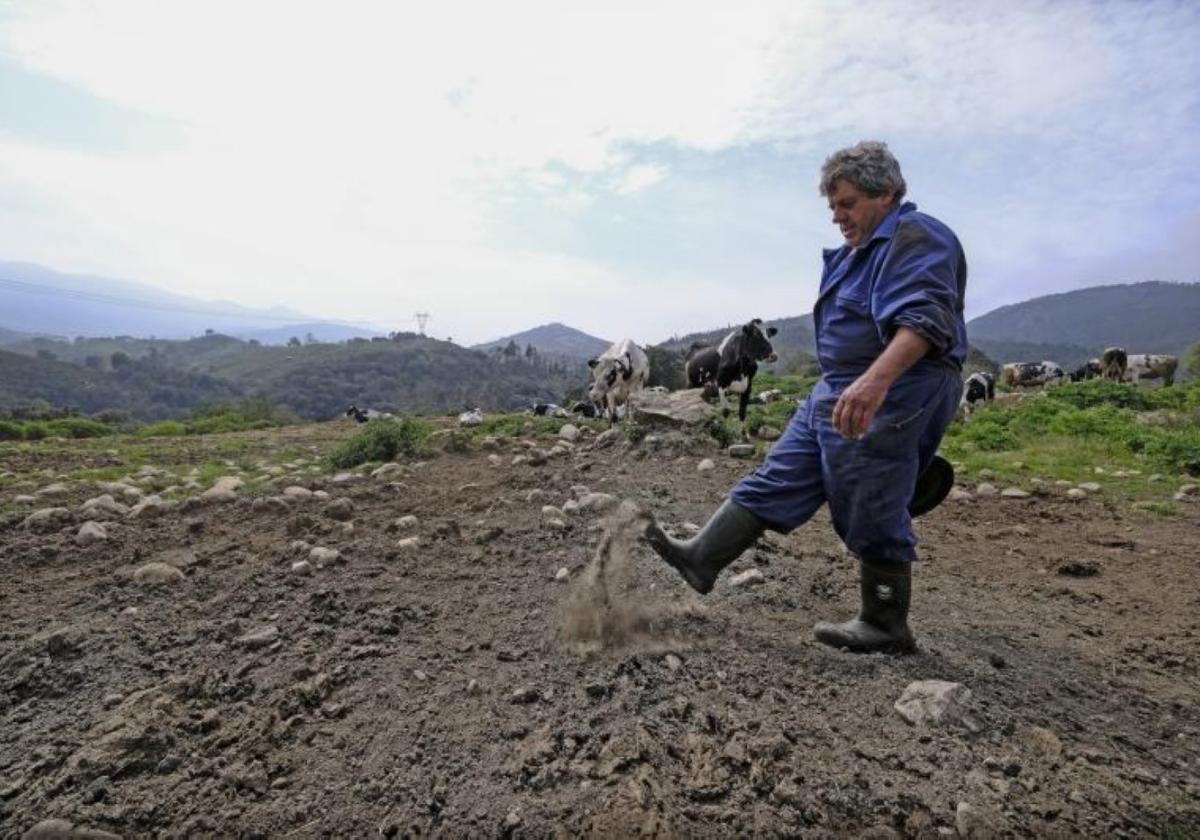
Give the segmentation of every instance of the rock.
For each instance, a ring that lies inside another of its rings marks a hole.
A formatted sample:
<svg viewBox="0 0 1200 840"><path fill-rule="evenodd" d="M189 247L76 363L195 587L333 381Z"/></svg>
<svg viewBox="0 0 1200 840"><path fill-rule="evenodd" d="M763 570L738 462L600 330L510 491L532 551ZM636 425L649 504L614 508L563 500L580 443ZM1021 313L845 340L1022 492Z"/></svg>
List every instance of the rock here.
<svg viewBox="0 0 1200 840"><path fill-rule="evenodd" d="M1086 559L1084 560L1075 560L1065 562L1058 566L1057 573L1060 575L1079 578L1092 577L1098 575L1101 570L1101 565L1099 561L1095 560Z"/></svg>
<svg viewBox="0 0 1200 840"><path fill-rule="evenodd" d="M1075 488L1073 487L1067 491L1066 495L1070 498L1077 499L1082 499L1087 497L1087 492L1080 488Z"/></svg>
<svg viewBox="0 0 1200 840"><path fill-rule="evenodd" d="M160 562L150 562L139 567L134 573L134 581L146 585L167 585L181 583L185 578L184 573L176 567Z"/></svg>
<svg viewBox="0 0 1200 840"><path fill-rule="evenodd" d="M36 503L38 500L35 496L24 494L13 496L12 503L20 505L28 505Z"/></svg>
<svg viewBox="0 0 1200 840"><path fill-rule="evenodd" d="M21 835L22 840L121 840L121 836L106 831L78 826L64 819L47 819L39 822L27 831Z"/></svg>
<svg viewBox="0 0 1200 840"><path fill-rule="evenodd" d="M288 504L283 498L277 497L261 497L253 500L251 507L252 512L261 513L284 514L291 510Z"/></svg>
<svg viewBox="0 0 1200 840"><path fill-rule="evenodd" d="M1157 473L1155 473L1148 476L1147 480L1148 482L1157 483L1164 481L1164 475Z"/></svg>
<svg viewBox="0 0 1200 840"><path fill-rule="evenodd" d="M301 560L292 563L290 568L292 573L298 575L308 575L313 573L313 566L307 561Z"/></svg>
<svg viewBox="0 0 1200 840"><path fill-rule="evenodd" d="M577 514L580 510L580 503L573 499L569 499L560 507L563 514L568 516Z"/></svg>
<svg viewBox="0 0 1200 840"><path fill-rule="evenodd" d="M91 545L98 542L102 542L108 540L108 534L104 527L98 523L93 521L88 521L83 524L75 537L76 544L83 546Z"/></svg>
<svg viewBox="0 0 1200 840"><path fill-rule="evenodd" d="M539 691L535 687L525 686L515 690L510 697L511 701L516 704L528 704L536 702L541 696Z"/></svg>
<svg viewBox="0 0 1200 840"><path fill-rule="evenodd" d="M757 433L757 437L761 440L771 442L779 439L781 435L780 430L772 426L762 426Z"/></svg>
<svg viewBox="0 0 1200 840"><path fill-rule="evenodd" d="M399 551L406 553L414 552L419 548L420 542L420 538L416 536L404 538L397 542L396 547Z"/></svg>
<svg viewBox="0 0 1200 840"><path fill-rule="evenodd" d="M70 521L71 515L68 508L45 508L37 510L27 516L22 523L23 529L36 533L47 533L57 530Z"/></svg>
<svg viewBox="0 0 1200 840"><path fill-rule="evenodd" d="M363 480L363 476L350 472L342 472L332 476L331 483L338 485L347 485L359 482Z"/></svg>
<svg viewBox="0 0 1200 840"><path fill-rule="evenodd" d="M553 579L557 582L566 582L569 580L570 574L568 567L560 567L557 571Z"/></svg>
<svg viewBox="0 0 1200 840"><path fill-rule="evenodd" d="M562 426L559 430L558 437L569 442L574 442L578 439L580 432L579 427L569 423Z"/></svg>
<svg viewBox="0 0 1200 840"><path fill-rule="evenodd" d="M415 530L419 525L419 519L414 515L405 515L394 520L388 525L386 530L390 532L399 532Z"/></svg>
<svg viewBox="0 0 1200 840"><path fill-rule="evenodd" d="M690 426L702 424L714 416L714 408L703 399L704 388L697 388L664 393L642 391L633 402L633 417L637 422L663 424L675 426Z"/></svg>
<svg viewBox="0 0 1200 840"><path fill-rule="evenodd" d="M313 491L301 486L293 485L285 488L283 491L283 496L299 501L305 501L313 498Z"/></svg>
<svg viewBox="0 0 1200 840"><path fill-rule="evenodd" d="M610 494L595 492L586 495L579 499L578 504L578 508L585 512L596 513L600 513L615 507L620 502L617 498ZM566 504L562 509L566 512Z"/></svg>
<svg viewBox="0 0 1200 840"><path fill-rule="evenodd" d="M482 687L477 679L469 679L466 690L469 695L475 696L482 693Z"/></svg>
<svg viewBox="0 0 1200 840"><path fill-rule="evenodd" d="M568 527L567 523L562 519L558 518L552 518L545 520L544 525L548 530L557 531L565 531Z"/></svg>
<svg viewBox="0 0 1200 840"><path fill-rule="evenodd" d="M1172 495L1172 500L1177 501L1190 501L1193 497L1190 496L1181 492L1177 492Z"/></svg>
<svg viewBox="0 0 1200 840"><path fill-rule="evenodd" d="M1184 496L1195 496L1200 495L1200 484L1190 483L1179 486L1178 493Z"/></svg>
<svg viewBox="0 0 1200 840"><path fill-rule="evenodd" d="M908 723L915 726L930 725L937 726L969 721L966 711L971 695L971 691L959 683L937 680L923 680L910 683L893 706L898 714Z"/></svg>
<svg viewBox="0 0 1200 840"><path fill-rule="evenodd" d="M698 471L703 472L709 471L715 469L715 462L709 458L704 458L698 463L697 468Z"/></svg>
<svg viewBox="0 0 1200 840"><path fill-rule="evenodd" d="M1079 484L1078 488L1085 491L1085 492L1092 493L1100 492L1103 486L1096 482L1085 482Z"/></svg>
<svg viewBox="0 0 1200 840"><path fill-rule="evenodd" d="M956 487L950 491L948 497L950 501L958 502L969 501L973 499L972 495L969 491Z"/></svg>
<svg viewBox="0 0 1200 840"><path fill-rule="evenodd" d="M957 805L955 817L955 827L959 837L963 840L990 840L1000 835L1004 827L1002 818L999 813L989 807L973 805L961 800Z"/></svg>
<svg viewBox="0 0 1200 840"><path fill-rule="evenodd" d="M514 809L507 812L504 822L505 828L510 832L521 826L522 819L518 810Z"/></svg>
<svg viewBox="0 0 1200 840"><path fill-rule="evenodd" d="M728 447L726 451L730 457L739 458L749 458L753 457L755 450L754 444L735 444Z"/></svg>
<svg viewBox="0 0 1200 840"><path fill-rule="evenodd" d="M36 491L35 495L39 497L50 497L66 495L70 493L70 488L66 485L62 483L53 483Z"/></svg>
<svg viewBox="0 0 1200 840"><path fill-rule="evenodd" d="M996 477L996 473L992 470L987 468L985 468L978 471L978 476L983 479L992 479Z"/></svg>
<svg viewBox="0 0 1200 840"><path fill-rule="evenodd" d="M540 512L543 518L560 518L562 515L562 511L557 507L550 505L543 505Z"/></svg>
<svg viewBox="0 0 1200 840"><path fill-rule="evenodd" d="M147 520L160 517L167 510L161 499L157 496L150 496L145 499L131 508L127 516L131 519L140 520Z"/></svg>
<svg viewBox="0 0 1200 840"><path fill-rule="evenodd" d="M399 474L403 474L404 470L403 466L394 462L390 462L384 464L371 472L370 474L372 478L381 479L388 479Z"/></svg>
<svg viewBox="0 0 1200 840"><path fill-rule="evenodd" d="M346 498L337 498L325 505L323 512L326 517L343 522L352 519L354 506L350 499Z"/></svg>
<svg viewBox="0 0 1200 840"><path fill-rule="evenodd" d="M1031 726L1020 733L1019 740L1035 755L1053 762L1062 756L1063 749L1061 741L1055 733L1042 727Z"/></svg>
<svg viewBox="0 0 1200 840"><path fill-rule="evenodd" d="M1002 498L1020 499L1029 498L1031 494L1017 487L1010 487L1003 490L1000 494Z"/></svg>
<svg viewBox="0 0 1200 840"><path fill-rule="evenodd" d="M309 560L314 563L319 568L342 562L341 558L341 554L339 550L323 547L313 547L309 553Z"/></svg>
<svg viewBox="0 0 1200 840"><path fill-rule="evenodd" d="M597 435L596 440L592 443L593 448L602 449L612 445L617 441L621 433L619 429L615 427L606 430Z"/></svg>
<svg viewBox="0 0 1200 840"><path fill-rule="evenodd" d="M752 568L735 575L729 580L729 586L736 588L765 584L766 580L762 572L756 568Z"/></svg>
<svg viewBox="0 0 1200 840"><path fill-rule="evenodd" d="M266 626L237 638L236 643L249 650L254 650L269 646L278 640L279 631L276 625L268 625Z"/></svg>
<svg viewBox="0 0 1200 840"><path fill-rule="evenodd" d="M489 465L493 467L499 467L503 465L503 459L498 455L493 453L488 455L487 458Z"/></svg>
<svg viewBox="0 0 1200 840"><path fill-rule="evenodd" d="M674 654L667 654L664 658L664 662L669 670L673 672L679 671L682 667L683 663L680 657Z"/></svg>
<svg viewBox="0 0 1200 840"><path fill-rule="evenodd" d="M82 504L81 509L85 514L109 514L121 516L128 515L129 507L118 502L110 494L103 494L100 496L89 499ZM89 516L89 518L100 518L97 516Z"/></svg>
<svg viewBox="0 0 1200 840"><path fill-rule="evenodd" d="M980 497L993 497L998 495L999 493L998 489L992 484L985 482L978 484L975 490L976 495Z"/></svg>
<svg viewBox="0 0 1200 840"><path fill-rule="evenodd" d="M201 500L210 503L226 503L237 500L237 491L243 486L244 482L241 478L234 476L222 476L207 490L200 495Z"/></svg>

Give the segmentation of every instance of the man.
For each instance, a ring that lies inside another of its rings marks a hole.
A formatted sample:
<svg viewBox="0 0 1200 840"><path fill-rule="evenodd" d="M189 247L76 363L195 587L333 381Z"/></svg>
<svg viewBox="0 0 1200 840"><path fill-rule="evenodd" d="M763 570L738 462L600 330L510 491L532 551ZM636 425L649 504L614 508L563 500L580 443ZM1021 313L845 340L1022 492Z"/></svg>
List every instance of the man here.
<svg viewBox="0 0 1200 840"><path fill-rule="evenodd" d="M818 623L815 636L826 644L855 651L909 652L916 648L907 620L911 588L911 564L916 558L910 511L919 478L932 463L944 482L949 466L934 455L961 397L960 370L968 352L963 307L967 271L962 247L950 229L903 199L907 188L898 163L883 142L864 142L833 154L823 164L820 185L846 244L824 252L824 268L814 314L818 358L823 376L758 470L740 482L698 535L686 541L672 539L653 521L647 528L644 539L701 594L710 591L721 571L768 529L786 533L801 526L827 501L836 532L860 561L862 609L858 619L839 624ZM917 498L930 495L921 487Z"/></svg>

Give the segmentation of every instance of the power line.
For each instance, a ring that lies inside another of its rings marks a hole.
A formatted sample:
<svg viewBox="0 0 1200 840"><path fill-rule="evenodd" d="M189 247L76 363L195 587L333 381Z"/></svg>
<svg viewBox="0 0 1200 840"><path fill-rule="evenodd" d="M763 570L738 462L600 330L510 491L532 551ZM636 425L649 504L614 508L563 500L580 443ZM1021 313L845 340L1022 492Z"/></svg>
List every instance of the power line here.
<svg viewBox="0 0 1200 840"><path fill-rule="evenodd" d="M305 317L248 314L150 302L100 293L37 284L0 277L0 288L8 288L19 293L34 294L41 294L46 296L103 303L111 305L201 315L216 318L234 318L259 321L276 321L282 323L302 323L309 319Z"/></svg>

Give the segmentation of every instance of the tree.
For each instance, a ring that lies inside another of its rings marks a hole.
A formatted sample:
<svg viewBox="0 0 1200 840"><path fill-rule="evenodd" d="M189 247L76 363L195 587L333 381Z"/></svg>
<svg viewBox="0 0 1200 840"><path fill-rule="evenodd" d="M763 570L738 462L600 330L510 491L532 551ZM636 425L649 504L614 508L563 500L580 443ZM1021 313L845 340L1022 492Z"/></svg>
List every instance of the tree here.
<svg viewBox="0 0 1200 840"><path fill-rule="evenodd" d="M527 360L534 360L537 356L537 351L535 347L531 344L527 344L526 346L524 355Z"/></svg>
<svg viewBox="0 0 1200 840"><path fill-rule="evenodd" d="M306 332L304 340L305 344L313 344L317 343L317 339L312 331Z"/></svg>
<svg viewBox="0 0 1200 840"><path fill-rule="evenodd" d="M114 370L122 367L129 363L130 357L125 353L121 351L115 351L110 358L110 365Z"/></svg>
<svg viewBox="0 0 1200 840"><path fill-rule="evenodd" d="M101 356L97 355L88 355L84 360L84 364L87 368L98 371L103 369L103 360Z"/></svg>
<svg viewBox="0 0 1200 840"><path fill-rule="evenodd" d="M287 346L290 347L297 347L301 346L300 338L293 336L288 339Z"/></svg>
<svg viewBox="0 0 1200 840"><path fill-rule="evenodd" d="M204 332L205 335L208 336L214 335L215 331L211 328L206 328Z"/></svg>
<svg viewBox="0 0 1200 840"><path fill-rule="evenodd" d="M1184 365L1188 373L1193 377L1200 378L1200 342L1191 346L1186 355Z"/></svg>

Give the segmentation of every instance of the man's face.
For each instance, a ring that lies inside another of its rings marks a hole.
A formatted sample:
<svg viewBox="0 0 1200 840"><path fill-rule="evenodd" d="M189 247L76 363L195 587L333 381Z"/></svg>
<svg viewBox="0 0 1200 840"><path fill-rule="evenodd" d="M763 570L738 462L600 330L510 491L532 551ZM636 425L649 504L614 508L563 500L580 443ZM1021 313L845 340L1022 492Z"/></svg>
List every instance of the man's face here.
<svg viewBox="0 0 1200 840"><path fill-rule="evenodd" d="M858 247L866 243L876 228L894 207L894 192L885 192L875 197L871 197L845 180L835 182L834 189L828 197L829 206L833 213L833 223L838 226L848 246Z"/></svg>

